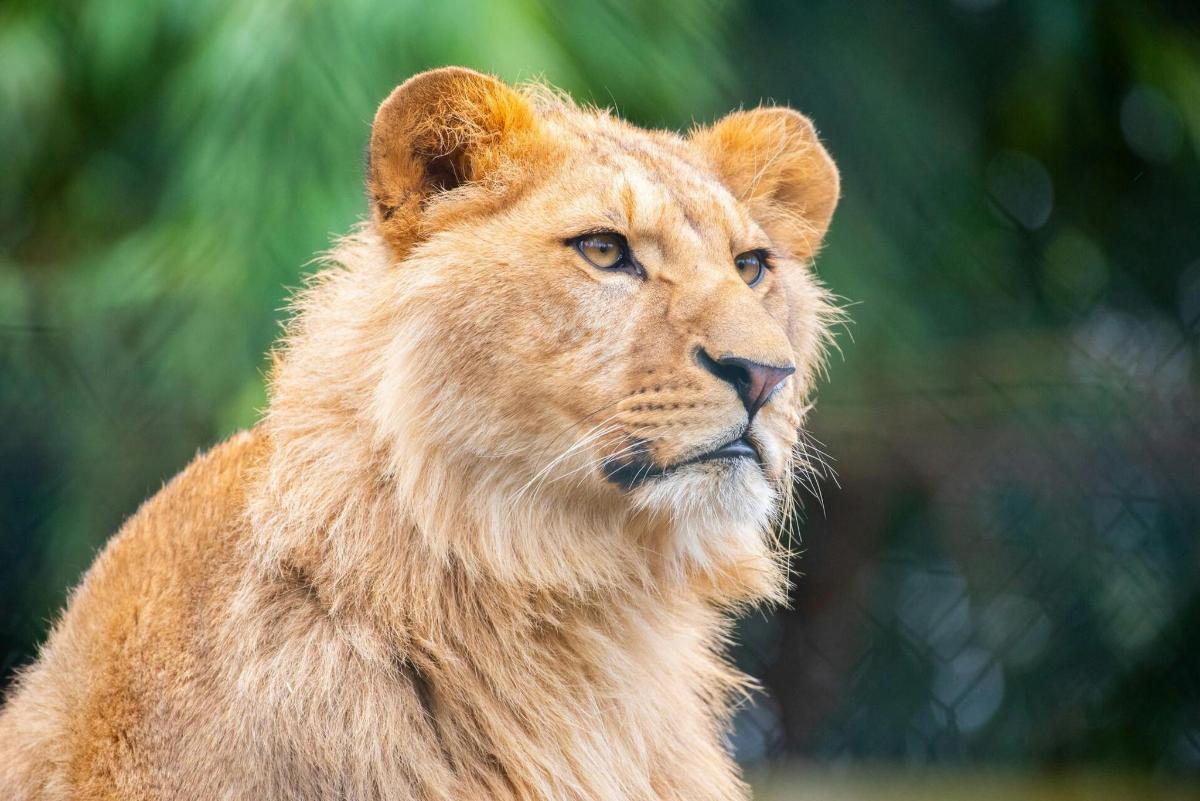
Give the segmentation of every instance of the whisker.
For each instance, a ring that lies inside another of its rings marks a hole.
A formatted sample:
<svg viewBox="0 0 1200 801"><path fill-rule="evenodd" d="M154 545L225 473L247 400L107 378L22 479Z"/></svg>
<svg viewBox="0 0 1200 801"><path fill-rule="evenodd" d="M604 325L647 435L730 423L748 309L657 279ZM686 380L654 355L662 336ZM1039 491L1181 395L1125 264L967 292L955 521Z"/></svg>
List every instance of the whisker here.
<svg viewBox="0 0 1200 801"><path fill-rule="evenodd" d="M606 463L636 450L645 444L643 440L635 440L612 454L602 455L583 465L549 480L548 484L564 479L581 472L587 471L593 468L600 468Z"/></svg>
<svg viewBox="0 0 1200 801"><path fill-rule="evenodd" d="M561 453L542 468L516 493L514 500L519 501L527 490L533 485L553 471L558 464L580 449L609 433L620 428L619 425L604 426L607 422L617 415L613 415L595 426L587 432L572 445Z"/></svg>

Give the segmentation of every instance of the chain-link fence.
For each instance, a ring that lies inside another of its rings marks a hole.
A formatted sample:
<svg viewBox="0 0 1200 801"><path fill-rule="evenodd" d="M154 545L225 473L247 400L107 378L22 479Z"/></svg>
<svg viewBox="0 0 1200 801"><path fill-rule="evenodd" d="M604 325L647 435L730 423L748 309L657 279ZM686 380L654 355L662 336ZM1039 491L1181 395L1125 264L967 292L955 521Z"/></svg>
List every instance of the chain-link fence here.
<svg viewBox="0 0 1200 801"><path fill-rule="evenodd" d="M737 750L746 762L802 756L823 762L887 759L921 764L996 763L1040 767L1083 763L1182 772L1200 771L1200 401L1190 371L1200 329L1200 270L1194 269L1180 283L1181 326L1098 308L1083 317L1070 337L1040 344L1045 357L1068 366L1059 375L1039 375L1031 363L1008 375L980 375L967 358L961 384L851 400L831 390L816 415L822 438L839 460L840 486L827 481L822 506L810 500L790 610L747 618L739 660L766 688L738 717Z"/></svg>

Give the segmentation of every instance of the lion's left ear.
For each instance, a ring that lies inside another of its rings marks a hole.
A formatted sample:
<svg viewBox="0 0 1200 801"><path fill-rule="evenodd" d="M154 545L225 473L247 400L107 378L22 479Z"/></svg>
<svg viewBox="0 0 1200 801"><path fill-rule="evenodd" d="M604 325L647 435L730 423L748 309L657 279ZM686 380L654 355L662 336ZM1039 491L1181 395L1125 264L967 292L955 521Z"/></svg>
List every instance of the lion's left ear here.
<svg viewBox="0 0 1200 801"><path fill-rule="evenodd" d="M783 238L795 257L807 259L814 255L828 229L840 192L839 174L833 161L819 140L810 119L793 110L780 107L764 107L731 113L711 126L693 131L691 138L707 155L718 176L737 198L748 206L752 215L773 236Z"/></svg>

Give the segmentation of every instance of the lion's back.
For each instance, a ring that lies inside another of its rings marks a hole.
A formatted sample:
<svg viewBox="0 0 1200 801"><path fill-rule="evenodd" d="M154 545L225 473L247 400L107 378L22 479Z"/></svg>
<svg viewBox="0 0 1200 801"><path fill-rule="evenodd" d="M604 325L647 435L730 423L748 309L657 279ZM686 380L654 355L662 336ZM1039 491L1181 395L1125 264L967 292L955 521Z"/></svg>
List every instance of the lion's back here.
<svg viewBox="0 0 1200 801"><path fill-rule="evenodd" d="M227 597L238 568L239 542L246 536L245 489L263 450L262 435L252 432L238 435L199 457L138 510L114 536L73 593L68 607L35 662L21 674L0 714L0 789L2 797L16 799L89 799L155 796L154 777L164 766L140 763L139 754L164 754L163 748L142 748L145 743L170 739L179 707L174 698L188 693L205 667L196 665L207 614Z"/></svg>

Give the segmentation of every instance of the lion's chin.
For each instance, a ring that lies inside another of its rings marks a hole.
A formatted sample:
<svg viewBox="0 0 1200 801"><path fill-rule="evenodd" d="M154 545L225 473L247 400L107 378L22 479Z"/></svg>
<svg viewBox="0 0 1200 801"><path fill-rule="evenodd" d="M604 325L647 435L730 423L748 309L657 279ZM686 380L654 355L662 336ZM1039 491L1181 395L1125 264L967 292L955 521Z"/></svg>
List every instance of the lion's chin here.
<svg viewBox="0 0 1200 801"><path fill-rule="evenodd" d="M745 531L756 537L768 527L776 507L777 497L759 465L750 460L738 459L691 464L641 485L631 492L631 499L638 508L670 519L673 527L683 537L709 541L715 536L727 537L730 531Z"/></svg>
<svg viewBox="0 0 1200 801"><path fill-rule="evenodd" d="M667 539L660 544L671 574L695 587L707 586L714 599L726 601L780 600L784 584L770 530L778 499L759 465L747 459L690 465L636 488L629 496L639 508L668 523Z"/></svg>

